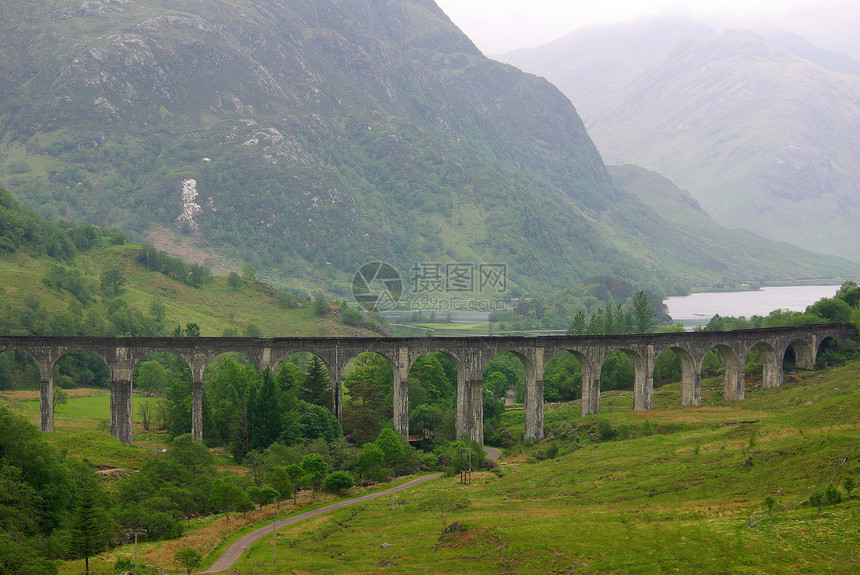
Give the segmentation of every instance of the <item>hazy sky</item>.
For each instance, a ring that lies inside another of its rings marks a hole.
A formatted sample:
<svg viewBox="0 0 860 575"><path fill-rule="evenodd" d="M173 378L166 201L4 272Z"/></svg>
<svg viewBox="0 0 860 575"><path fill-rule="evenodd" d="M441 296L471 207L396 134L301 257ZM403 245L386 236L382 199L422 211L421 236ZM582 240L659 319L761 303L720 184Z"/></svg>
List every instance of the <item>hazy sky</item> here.
<svg viewBox="0 0 860 575"><path fill-rule="evenodd" d="M757 27L782 26L799 15L803 8L822 3L814 0L711 0L706 2L689 0L435 0L458 27L465 32L485 54L497 54L516 49L540 45L556 39L582 26L623 22L666 13L692 15L715 27L728 26ZM834 4L856 5L857 0L835 0Z"/></svg>

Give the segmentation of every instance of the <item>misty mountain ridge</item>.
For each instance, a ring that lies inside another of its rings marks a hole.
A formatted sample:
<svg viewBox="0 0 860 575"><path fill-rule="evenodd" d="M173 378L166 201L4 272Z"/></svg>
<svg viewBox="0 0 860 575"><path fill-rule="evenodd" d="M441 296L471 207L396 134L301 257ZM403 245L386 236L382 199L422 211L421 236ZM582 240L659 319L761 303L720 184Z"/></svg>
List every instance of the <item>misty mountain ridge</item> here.
<svg viewBox="0 0 860 575"><path fill-rule="evenodd" d="M557 82L576 105L605 161L619 164L632 163L657 171L689 191L716 220L727 227L742 227L771 238L788 241L804 247L857 259L860 252L860 211L855 207L860 193L860 101L860 75L832 70L855 70L856 64L848 57L820 49L792 34L770 32L770 43L761 34L736 29L712 33L692 22L677 19L581 31L562 39L566 47L582 38L607 49L582 55L575 51L566 51L570 69L581 73L565 75L557 66L562 41L528 51L505 55L505 60ZM630 47L645 41L647 58L637 54L641 67L616 66ZM652 29L673 29L668 42L648 44Z"/></svg>
<svg viewBox="0 0 860 575"><path fill-rule="evenodd" d="M252 262L266 281L314 291L323 288L347 297L352 274L367 261L388 261L405 273L416 262L507 263L512 285L540 294L600 274L618 275L637 283L676 291L687 286L747 280L770 281L853 274L858 266L834 259L762 245L759 258L740 261L733 251L701 241L694 232L675 227L630 193L616 188L571 102L549 82L484 57L431 0L335 0L171 2L34 0L0 6L0 182L27 204L50 216L123 227L137 240L167 237L204 252L218 271L230 271Z"/></svg>

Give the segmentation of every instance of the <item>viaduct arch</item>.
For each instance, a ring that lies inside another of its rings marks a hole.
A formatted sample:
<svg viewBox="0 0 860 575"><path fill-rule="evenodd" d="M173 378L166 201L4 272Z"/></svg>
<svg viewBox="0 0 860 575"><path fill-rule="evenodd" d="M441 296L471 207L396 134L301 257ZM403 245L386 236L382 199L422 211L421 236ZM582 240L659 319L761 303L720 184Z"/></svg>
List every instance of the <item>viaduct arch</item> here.
<svg viewBox="0 0 860 575"><path fill-rule="evenodd" d="M348 362L363 352L375 352L386 358L394 371L394 429L408 436L408 372L417 359L426 353L441 352L450 358L457 369L456 432L458 437L483 442L483 369L499 353L512 352L522 361L526 372L525 417L525 438L542 439L544 435L543 372L551 357L563 351L571 352L582 366L582 415L600 413L600 368L609 355L620 350L632 360L635 369L634 410L653 410L653 373L658 356L671 348L680 358L682 373L681 405L694 406L701 402L700 373L705 356L711 348L719 349L725 360L724 398L731 401L745 399L744 360L751 349L758 346L763 361L763 389L779 387L783 383L782 357L792 347L799 367L813 368L818 349L827 338L845 340L856 337L857 329L851 324L820 324L816 325L724 332L680 332L631 335L509 337L379 338L194 338L183 337L133 338L0 336L0 352L12 350L28 354L40 369L40 430L53 431L53 375L57 361L69 352L86 351L101 357L109 368L111 380L111 435L128 444L133 441L132 374L139 361L154 352L169 352L181 357L191 369L193 382L192 437L202 439L203 372L208 363L223 353L239 352L253 359L260 368L273 368L293 353L309 352L320 358L328 369L332 393L331 410L341 420L343 411L342 376Z"/></svg>

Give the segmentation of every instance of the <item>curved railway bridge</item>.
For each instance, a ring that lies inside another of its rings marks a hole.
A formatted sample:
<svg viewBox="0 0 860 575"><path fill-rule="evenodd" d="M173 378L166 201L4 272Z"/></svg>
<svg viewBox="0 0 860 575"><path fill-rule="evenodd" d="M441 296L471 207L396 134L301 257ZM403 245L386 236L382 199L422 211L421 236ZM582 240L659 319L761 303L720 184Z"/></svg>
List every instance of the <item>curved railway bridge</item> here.
<svg viewBox="0 0 860 575"><path fill-rule="evenodd" d="M207 364L223 353L239 352L251 358L262 368L276 369L278 364L292 354L308 351L321 359L328 369L332 389L331 410L340 419L342 415L342 376L347 363L363 352L378 352L392 367L394 386L393 425L398 432L408 436L408 373L417 358L438 351L450 358L457 370L456 435L483 442L483 369L500 352L513 352L523 363L526 375L525 414L525 438L543 439L543 372L550 358L566 350L578 359L582 372L582 415L600 412L600 373L604 360L618 350L630 357L635 370L633 410L653 409L653 373L658 356L671 349L679 356L682 370L681 404L695 407L701 402L700 375L706 353L716 347L725 361L724 396L728 401L745 398L744 363L748 353L757 346L763 363L762 388L775 388L783 384L783 359L790 348L799 367L813 368L819 349L827 339L847 340L856 336L856 328L849 324L820 324L816 325L724 332L685 332L624 335L512 337L370 338L328 338L48 337L0 336L0 352L12 350L31 356L41 372L41 430L53 431L53 379L56 362L67 353L83 351L97 355L107 364L112 382L110 428L112 436L131 444L133 437L132 375L137 364L151 353L164 352L180 356L190 367L193 381L192 435L202 440L203 374Z"/></svg>

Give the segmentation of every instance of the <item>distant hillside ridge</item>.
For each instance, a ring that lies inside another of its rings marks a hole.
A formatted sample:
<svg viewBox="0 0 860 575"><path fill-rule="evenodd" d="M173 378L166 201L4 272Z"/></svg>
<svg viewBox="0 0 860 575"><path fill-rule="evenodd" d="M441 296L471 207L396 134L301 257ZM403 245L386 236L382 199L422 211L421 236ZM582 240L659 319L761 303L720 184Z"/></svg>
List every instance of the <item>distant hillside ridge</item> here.
<svg viewBox="0 0 860 575"><path fill-rule="evenodd" d="M663 174L694 197L717 222L729 228L741 227L773 239L785 241L812 250L860 260L860 209L856 208L860 189L860 140L857 135L860 124L860 64L847 56L825 50L796 35L772 30L760 34L742 30L715 31L693 20L662 19L579 31L549 45L505 55L500 58L556 82L578 108L605 161L614 164L633 163ZM588 45L588 51L570 48Z"/></svg>

